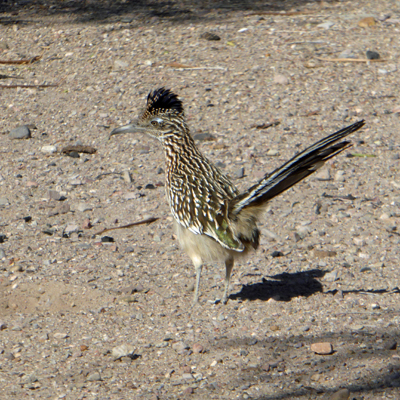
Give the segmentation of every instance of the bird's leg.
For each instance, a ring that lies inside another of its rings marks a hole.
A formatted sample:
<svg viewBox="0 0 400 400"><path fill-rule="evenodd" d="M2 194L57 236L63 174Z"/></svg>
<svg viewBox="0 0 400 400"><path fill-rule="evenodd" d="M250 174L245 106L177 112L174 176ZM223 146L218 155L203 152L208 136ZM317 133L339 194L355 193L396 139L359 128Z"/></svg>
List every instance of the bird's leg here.
<svg viewBox="0 0 400 400"><path fill-rule="evenodd" d="M196 273L196 280L195 291L193 301L193 305L195 305L198 303L199 291L200 281L202 269L202 259L199 257L192 257L192 261L194 265Z"/></svg>
<svg viewBox="0 0 400 400"><path fill-rule="evenodd" d="M222 300L222 303L225 304L227 303L229 290L230 280L231 273L234 265L234 260L233 258L229 258L229 259L225 261L226 272L225 281L225 285L224 292Z"/></svg>

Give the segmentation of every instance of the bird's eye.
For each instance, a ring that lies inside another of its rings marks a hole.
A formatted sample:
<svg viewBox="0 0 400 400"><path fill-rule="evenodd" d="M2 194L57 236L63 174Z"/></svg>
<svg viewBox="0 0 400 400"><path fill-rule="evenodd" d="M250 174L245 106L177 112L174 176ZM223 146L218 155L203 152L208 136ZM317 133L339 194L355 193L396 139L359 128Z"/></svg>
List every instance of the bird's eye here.
<svg viewBox="0 0 400 400"><path fill-rule="evenodd" d="M152 123L151 124L154 126L158 126L158 122L154 120L150 122Z"/></svg>

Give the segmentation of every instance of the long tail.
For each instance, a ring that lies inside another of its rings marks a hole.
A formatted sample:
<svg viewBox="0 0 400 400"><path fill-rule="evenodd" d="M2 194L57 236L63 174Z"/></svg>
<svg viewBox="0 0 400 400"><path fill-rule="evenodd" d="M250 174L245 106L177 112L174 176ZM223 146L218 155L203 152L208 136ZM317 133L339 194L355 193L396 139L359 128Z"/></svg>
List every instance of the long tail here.
<svg viewBox="0 0 400 400"><path fill-rule="evenodd" d="M282 166L277 169L270 174L265 175L263 179L243 193L232 199L229 205L230 212L236 214L247 207L259 206L288 189L320 168L326 161L335 156L351 145L351 142L346 141L335 143L364 126L365 122L361 120L319 141L294 157Z"/></svg>

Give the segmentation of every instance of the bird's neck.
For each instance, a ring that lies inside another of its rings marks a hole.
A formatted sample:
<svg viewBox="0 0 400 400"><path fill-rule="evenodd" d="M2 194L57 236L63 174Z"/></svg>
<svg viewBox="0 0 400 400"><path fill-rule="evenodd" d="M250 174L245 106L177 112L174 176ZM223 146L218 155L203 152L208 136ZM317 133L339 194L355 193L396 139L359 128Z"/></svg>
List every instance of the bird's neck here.
<svg viewBox="0 0 400 400"><path fill-rule="evenodd" d="M190 165L194 158L198 159L203 157L197 148L193 139L190 134L188 129L183 131L171 133L170 135L166 135L165 139L163 141L163 145L168 169L175 165L184 163Z"/></svg>

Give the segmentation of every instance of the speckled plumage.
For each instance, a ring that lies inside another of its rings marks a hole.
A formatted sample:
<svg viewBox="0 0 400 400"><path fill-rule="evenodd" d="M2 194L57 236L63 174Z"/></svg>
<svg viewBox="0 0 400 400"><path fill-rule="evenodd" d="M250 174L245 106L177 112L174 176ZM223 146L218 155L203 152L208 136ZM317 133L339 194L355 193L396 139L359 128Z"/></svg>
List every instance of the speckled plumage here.
<svg viewBox="0 0 400 400"><path fill-rule="evenodd" d="M111 134L142 131L159 140L163 145L166 161L166 193L172 213L176 221L176 228L178 239L182 247L189 255L196 269L196 283L194 301L197 302L202 264L206 261L224 261L226 268L225 288L223 302L227 301L230 276L235 259L246 254L249 250L258 248L259 242L259 232L256 223L266 204L269 200L286 190L318 169L327 160L341 152L351 144L347 141L337 142L363 126L364 122L360 121L325 138L300 153L281 167L269 174L245 192L240 193L229 179L198 150L185 122L183 105L176 95L168 89L160 88L148 94L146 107L136 124L116 129Z"/></svg>

